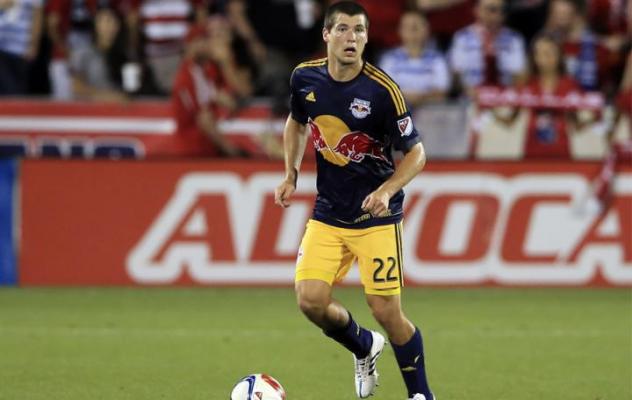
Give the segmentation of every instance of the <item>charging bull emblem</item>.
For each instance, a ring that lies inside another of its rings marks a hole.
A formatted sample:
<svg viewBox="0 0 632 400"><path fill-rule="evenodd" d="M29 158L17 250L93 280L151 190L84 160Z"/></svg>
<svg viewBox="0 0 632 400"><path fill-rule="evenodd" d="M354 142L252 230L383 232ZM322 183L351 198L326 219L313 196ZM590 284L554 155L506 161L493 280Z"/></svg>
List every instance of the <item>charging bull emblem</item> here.
<svg viewBox="0 0 632 400"><path fill-rule="evenodd" d="M309 124L314 147L327 161L340 166L344 166L350 161L358 163L363 161L367 156L385 162L390 163L384 152L383 144L366 133L359 131L350 131L346 124L341 120L332 116L318 116L315 121L310 119Z"/></svg>
<svg viewBox="0 0 632 400"><path fill-rule="evenodd" d="M369 115L371 112L370 101L362 100L355 97L353 101L350 105L349 109L351 110L352 114L355 118L362 119Z"/></svg>

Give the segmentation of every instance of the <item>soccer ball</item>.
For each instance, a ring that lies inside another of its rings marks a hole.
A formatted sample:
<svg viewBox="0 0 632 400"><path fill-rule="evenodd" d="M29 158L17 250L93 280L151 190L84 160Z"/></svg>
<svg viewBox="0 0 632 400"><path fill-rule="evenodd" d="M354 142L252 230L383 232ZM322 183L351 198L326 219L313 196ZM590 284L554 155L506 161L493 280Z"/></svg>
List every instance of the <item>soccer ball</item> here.
<svg viewBox="0 0 632 400"><path fill-rule="evenodd" d="M251 374L241 379L232 390L230 400L285 400L286 398L285 391L279 382L271 376L264 374Z"/></svg>

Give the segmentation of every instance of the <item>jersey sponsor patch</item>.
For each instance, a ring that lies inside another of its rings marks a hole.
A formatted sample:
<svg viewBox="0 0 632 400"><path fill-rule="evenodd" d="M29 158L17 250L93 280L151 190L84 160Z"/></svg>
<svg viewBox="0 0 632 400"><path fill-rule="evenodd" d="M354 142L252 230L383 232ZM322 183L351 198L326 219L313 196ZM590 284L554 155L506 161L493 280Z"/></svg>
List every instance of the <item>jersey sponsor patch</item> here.
<svg viewBox="0 0 632 400"><path fill-rule="evenodd" d="M370 101L354 98L350 105L349 109L351 110L352 114L355 118L362 119L369 115L371 112Z"/></svg>
<svg viewBox="0 0 632 400"><path fill-rule="evenodd" d="M408 117L401 119L397 121L399 132L400 130L401 136L407 136L411 134L413 130L413 125L412 120L410 116L406 116Z"/></svg>

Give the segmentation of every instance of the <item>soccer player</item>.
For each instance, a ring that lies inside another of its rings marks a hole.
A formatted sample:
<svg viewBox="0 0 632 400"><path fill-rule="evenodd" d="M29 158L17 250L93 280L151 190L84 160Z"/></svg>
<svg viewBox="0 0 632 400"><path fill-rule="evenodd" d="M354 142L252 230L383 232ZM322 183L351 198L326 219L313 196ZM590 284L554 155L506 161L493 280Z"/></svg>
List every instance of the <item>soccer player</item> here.
<svg viewBox="0 0 632 400"><path fill-rule="evenodd" d="M332 285L346 275L353 262L357 258L368 304L374 317L387 333L407 388L409 398L415 400L435 400L426 378L421 331L406 318L401 308L400 295L402 284L402 187L421 171L425 163L424 150L399 88L385 73L363 60L362 56L368 37L369 20L366 11L355 2L343 1L334 4L326 11L323 38L327 45L327 58L303 63L297 66L291 77L291 113L287 120L284 132L284 144L286 176L275 192L275 202L286 208L294 191L307 138L310 133L316 151L318 195L312 217L309 221L299 251L296 272L297 301L302 312L328 336L341 344L354 354L355 366L355 388L358 398L366 398L374 393L378 377L376 362L386 344L382 334L362 328L341 304L332 298ZM396 169L391 153L392 147L406 154Z"/></svg>

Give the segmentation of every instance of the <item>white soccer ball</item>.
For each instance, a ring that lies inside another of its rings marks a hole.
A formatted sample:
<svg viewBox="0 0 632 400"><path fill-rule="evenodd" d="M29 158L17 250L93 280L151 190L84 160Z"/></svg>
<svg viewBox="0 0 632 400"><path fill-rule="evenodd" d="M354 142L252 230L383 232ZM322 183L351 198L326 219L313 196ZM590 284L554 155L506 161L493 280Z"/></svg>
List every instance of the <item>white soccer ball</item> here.
<svg viewBox="0 0 632 400"><path fill-rule="evenodd" d="M286 398L285 390L277 380L270 376L265 374L252 374L243 378L236 384L231 393L230 400L285 400Z"/></svg>

